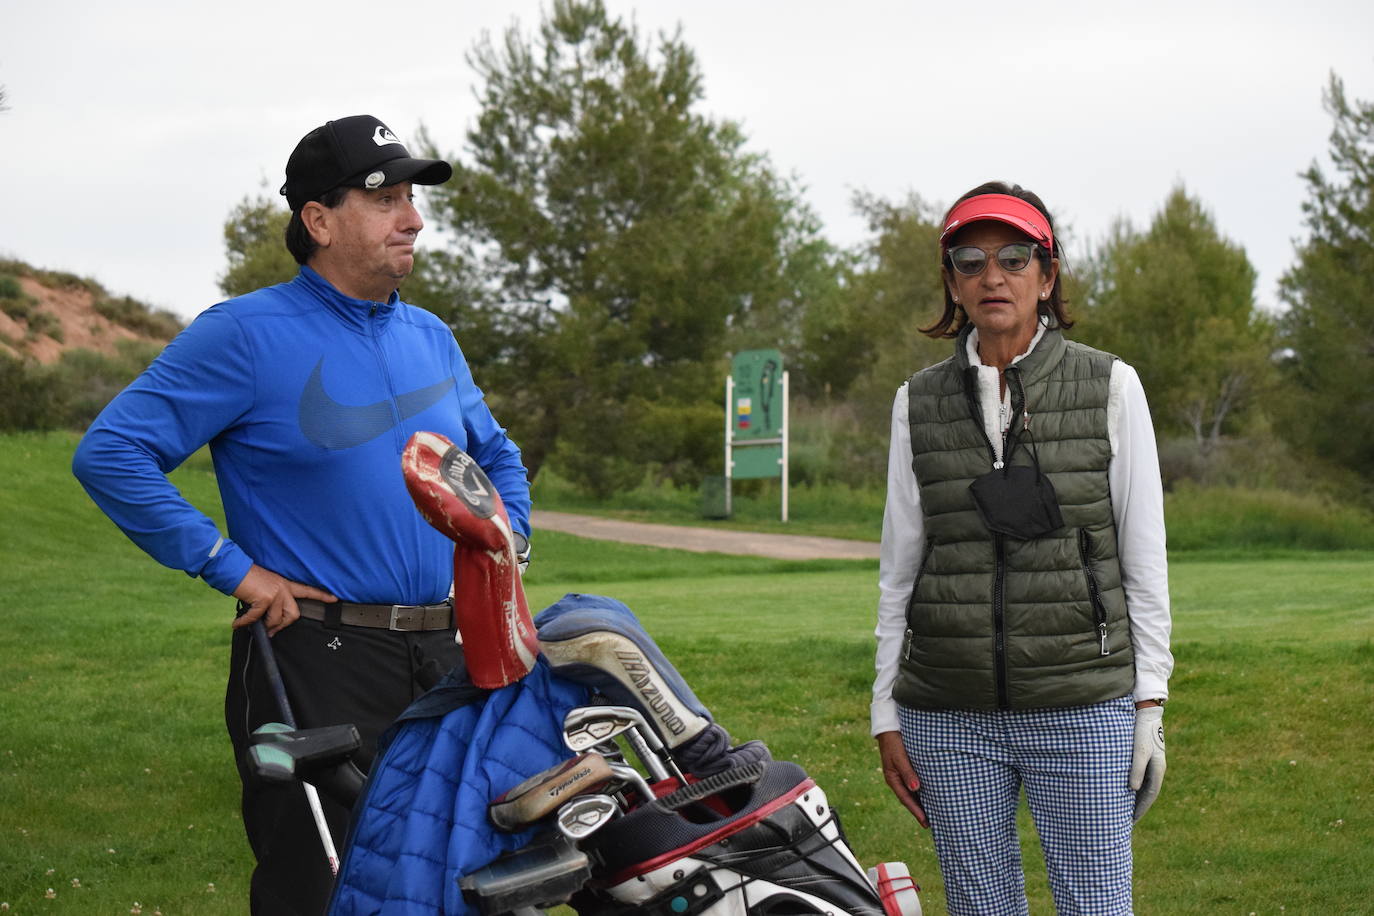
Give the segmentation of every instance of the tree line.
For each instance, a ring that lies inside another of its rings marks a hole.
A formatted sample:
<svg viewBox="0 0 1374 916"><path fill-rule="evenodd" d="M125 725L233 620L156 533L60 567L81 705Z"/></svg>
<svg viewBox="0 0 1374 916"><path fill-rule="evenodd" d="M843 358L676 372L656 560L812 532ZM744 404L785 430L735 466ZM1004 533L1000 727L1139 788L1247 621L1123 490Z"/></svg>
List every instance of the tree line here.
<svg viewBox="0 0 1374 916"><path fill-rule="evenodd" d="M455 161L455 178L427 197L432 241L401 293L448 320L499 417L508 424L535 476L546 463L594 494L636 485L647 474L685 486L721 469L721 385L730 352L761 346L782 348L792 371L800 479L880 484L886 459L887 418L893 391L910 373L948 355L949 344L919 334L942 300L936 248L942 209L916 195L894 201L861 192L853 201L870 230L867 241L851 250L832 246L794 181L777 173L767 155L747 149L740 126L703 112L703 73L680 32L647 38L596 0L556 0L532 35L515 28L480 41L467 56L479 79L480 113L457 156L421 136L425 154ZM1202 202L1177 186L1145 227L1121 221L1068 276L1075 338L1115 353L1138 368L1150 398L1168 480L1293 485L1318 476L1369 499L1361 474L1374 453L1374 107L1349 97L1333 73L1324 98L1334 123L1327 170L1314 163L1304 174L1309 196L1296 265L1280 280L1285 313L1269 316L1255 305L1256 272L1242 248L1225 237ZM296 268L279 241L287 215L274 198L249 196L225 223L228 268L220 284L230 296L290 277Z"/></svg>

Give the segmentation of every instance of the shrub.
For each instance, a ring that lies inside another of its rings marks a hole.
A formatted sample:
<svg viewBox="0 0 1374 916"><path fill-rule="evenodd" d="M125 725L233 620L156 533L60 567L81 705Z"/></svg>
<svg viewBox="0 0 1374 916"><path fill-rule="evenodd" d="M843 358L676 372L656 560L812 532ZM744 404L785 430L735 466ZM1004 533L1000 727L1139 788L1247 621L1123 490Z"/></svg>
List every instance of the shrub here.
<svg viewBox="0 0 1374 916"><path fill-rule="evenodd" d="M143 370L159 351L159 345L141 341L124 341L115 356L109 357L84 349L68 350L56 365L45 367L32 360L19 359L0 353L0 430L48 430L62 428L83 429L116 394Z"/></svg>
<svg viewBox="0 0 1374 916"><path fill-rule="evenodd" d="M6 298L0 299L0 310L16 321L27 321L33 312L33 300L22 294L17 298Z"/></svg>
<svg viewBox="0 0 1374 916"><path fill-rule="evenodd" d="M35 338L39 336L46 335L60 343L64 340L64 332L60 319L52 313L38 309L33 309L28 316L28 332L30 337Z"/></svg>
<svg viewBox="0 0 1374 916"><path fill-rule="evenodd" d="M55 408L56 393L47 369L34 361L18 359L0 352L0 431L33 430L55 429L57 412Z"/></svg>
<svg viewBox="0 0 1374 916"><path fill-rule="evenodd" d="M1311 550L1374 549L1374 514L1360 507L1316 493L1300 493L1269 489L1246 489L1227 487L1204 488L1184 482L1165 498L1169 551L1261 548Z"/></svg>
<svg viewBox="0 0 1374 916"><path fill-rule="evenodd" d="M128 296L116 299L106 298L98 298L94 305L95 311L112 322L142 335L162 340L169 340L182 330L183 326L179 319L172 313L164 310L155 310Z"/></svg>
<svg viewBox="0 0 1374 916"><path fill-rule="evenodd" d="M17 277L9 273L0 273L0 300L17 300L24 296L22 288Z"/></svg>

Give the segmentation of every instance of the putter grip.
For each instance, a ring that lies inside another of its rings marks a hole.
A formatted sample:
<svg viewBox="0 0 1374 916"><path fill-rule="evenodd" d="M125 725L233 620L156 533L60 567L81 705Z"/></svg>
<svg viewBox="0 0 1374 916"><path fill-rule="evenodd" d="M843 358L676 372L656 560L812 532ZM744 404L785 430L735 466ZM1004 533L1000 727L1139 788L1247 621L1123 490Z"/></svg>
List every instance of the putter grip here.
<svg viewBox="0 0 1374 916"><path fill-rule="evenodd" d="M277 662L263 621L259 618L250 626L252 637L271 690L278 705L283 723L293 729L297 727Z"/></svg>

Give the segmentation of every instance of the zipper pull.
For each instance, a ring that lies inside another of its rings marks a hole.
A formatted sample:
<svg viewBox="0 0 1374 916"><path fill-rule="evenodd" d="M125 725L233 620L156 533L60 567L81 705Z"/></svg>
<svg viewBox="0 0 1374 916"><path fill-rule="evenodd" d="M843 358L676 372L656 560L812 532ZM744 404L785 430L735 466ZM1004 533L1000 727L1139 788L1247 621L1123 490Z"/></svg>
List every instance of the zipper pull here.
<svg viewBox="0 0 1374 916"><path fill-rule="evenodd" d="M1107 643L1107 626L1104 621L1098 625L1100 640L1100 655L1105 656L1110 654Z"/></svg>
<svg viewBox="0 0 1374 916"><path fill-rule="evenodd" d="M999 459L993 462L993 470L999 470L1003 469L1004 465L1003 461Z"/></svg>
<svg viewBox="0 0 1374 916"><path fill-rule="evenodd" d="M1031 423L1031 415L1029 411L1025 411L1023 415L1023 430L1029 431Z"/></svg>

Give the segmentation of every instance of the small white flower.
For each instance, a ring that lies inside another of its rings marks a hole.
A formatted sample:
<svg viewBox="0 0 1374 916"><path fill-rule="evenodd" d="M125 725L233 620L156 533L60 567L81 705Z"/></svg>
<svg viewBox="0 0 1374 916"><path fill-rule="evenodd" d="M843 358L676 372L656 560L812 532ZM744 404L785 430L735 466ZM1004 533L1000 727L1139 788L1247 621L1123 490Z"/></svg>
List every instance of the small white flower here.
<svg viewBox="0 0 1374 916"><path fill-rule="evenodd" d="M45 893L45 899L55 899L56 893L53 888L48 888Z"/></svg>
<svg viewBox="0 0 1374 916"><path fill-rule="evenodd" d="M72 878L71 883L72 887L76 888L81 886L79 878Z"/></svg>
<svg viewBox="0 0 1374 916"><path fill-rule="evenodd" d="M55 868L48 868L45 873L46 876L52 876L55 872Z"/></svg>
<svg viewBox="0 0 1374 916"><path fill-rule="evenodd" d="M132 916L139 916L142 912L142 907L140 902L134 902L129 911Z"/></svg>

